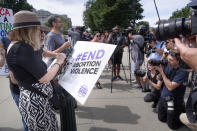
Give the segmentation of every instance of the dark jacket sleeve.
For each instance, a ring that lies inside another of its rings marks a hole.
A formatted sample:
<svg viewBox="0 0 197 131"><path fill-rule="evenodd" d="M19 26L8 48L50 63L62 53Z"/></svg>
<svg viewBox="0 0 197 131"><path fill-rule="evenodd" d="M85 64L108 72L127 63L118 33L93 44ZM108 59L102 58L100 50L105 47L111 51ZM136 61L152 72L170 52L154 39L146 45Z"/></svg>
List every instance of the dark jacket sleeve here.
<svg viewBox="0 0 197 131"><path fill-rule="evenodd" d="M45 63L43 62L41 57L42 57L38 52L34 51L32 47L31 46L27 44L23 44L19 49L17 53L18 54L17 61L17 65L21 66L23 68L38 80L44 76L47 72L47 68Z"/></svg>

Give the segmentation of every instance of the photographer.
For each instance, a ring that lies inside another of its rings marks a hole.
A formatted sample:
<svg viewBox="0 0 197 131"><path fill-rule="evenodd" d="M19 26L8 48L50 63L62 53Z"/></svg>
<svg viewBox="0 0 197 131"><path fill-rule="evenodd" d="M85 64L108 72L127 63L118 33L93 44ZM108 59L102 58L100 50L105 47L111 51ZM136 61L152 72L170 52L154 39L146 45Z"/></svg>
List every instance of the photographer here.
<svg viewBox="0 0 197 131"><path fill-rule="evenodd" d="M162 60L166 59L169 53L169 51L174 49L174 44L172 39L165 41L167 42L164 50L163 53L161 60Z"/></svg>
<svg viewBox="0 0 197 131"><path fill-rule="evenodd" d="M71 46L74 47L74 45L75 45L77 41L81 40L81 30L80 29L82 28L78 27L73 28L75 29L71 28L68 30L68 34L71 38Z"/></svg>
<svg viewBox="0 0 197 131"><path fill-rule="evenodd" d="M153 91L145 96L144 99L145 102L155 102L152 104L152 108L156 108L157 105L160 98L161 92L161 87L163 82L160 76L158 71L156 71L155 66L154 67L151 63L152 60L149 60L148 63L148 70L147 75L143 77L143 81L141 78L141 84L143 88L144 89L147 82L148 82L153 89Z"/></svg>
<svg viewBox="0 0 197 131"><path fill-rule="evenodd" d="M156 40L155 35L155 30L156 29L152 28L150 30L150 34L151 32L153 36L154 37L150 39L154 39L149 43L148 43L151 48L149 58L148 56L148 60L153 59L160 60L162 58L163 52L165 48L165 42L164 41L160 41Z"/></svg>
<svg viewBox="0 0 197 131"><path fill-rule="evenodd" d="M142 35L134 35L132 34L132 30L129 30L127 34L128 36L129 41L128 41L130 45L131 55L131 68L132 66L134 67L131 72L133 74L136 70L140 70L140 68L144 61L144 39ZM142 87L140 83L140 77L138 76L136 76L136 81L139 85L139 88L143 88Z"/></svg>
<svg viewBox="0 0 197 131"><path fill-rule="evenodd" d="M156 67L156 71L157 69L160 73L164 82L163 86L162 87L161 97L159 102L158 105L158 116L159 120L163 122L167 122L167 123L169 127L170 128L174 130L179 128L182 124L179 119L179 115L182 113L183 109L184 100L184 96L186 88L183 84L187 79L188 77L188 73L179 67L179 62L180 58L179 55L173 52L170 52L168 56L168 65L163 68L161 65Z"/></svg>
<svg viewBox="0 0 197 131"><path fill-rule="evenodd" d="M117 45L117 46L111 58L113 66L113 70L114 76L112 79L112 81L119 79L122 80L124 79L119 75L120 73L120 64L122 64L123 49L125 46L125 40L121 33L120 32L120 28L119 26L115 26L113 29L113 33L109 35L107 42L107 43L111 43L112 44Z"/></svg>
<svg viewBox="0 0 197 131"><path fill-rule="evenodd" d="M197 96L196 88L195 90L197 83L196 85L197 79L197 75L196 70L197 64L195 59L197 58L197 52L196 54L197 48L196 50L197 44L197 36L195 35L188 37L185 38L185 42L181 42L181 40L177 38L175 38L175 44L180 53L182 59L195 70L195 73L193 70L191 80L192 81L188 82L188 85L191 89L188 100L187 99L186 108L186 113L182 113L180 116L180 120L193 131L196 131L197 129L197 121L196 123L197 116L196 118L197 110L196 104L197 102L196 100ZM191 44L196 48L189 48L189 43L193 43Z"/></svg>
<svg viewBox="0 0 197 131"><path fill-rule="evenodd" d="M89 30L86 30L83 32L82 39L80 40L85 41L91 41L92 40L92 36L91 35L88 31Z"/></svg>

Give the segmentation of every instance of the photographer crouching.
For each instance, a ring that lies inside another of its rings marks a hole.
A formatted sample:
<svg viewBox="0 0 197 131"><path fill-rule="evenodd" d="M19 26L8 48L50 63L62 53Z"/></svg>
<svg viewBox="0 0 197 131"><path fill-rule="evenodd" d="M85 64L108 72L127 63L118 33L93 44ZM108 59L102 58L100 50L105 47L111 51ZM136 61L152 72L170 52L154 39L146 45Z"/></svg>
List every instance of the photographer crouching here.
<svg viewBox="0 0 197 131"><path fill-rule="evenodd" d="M157 69L162 77L164 83L162 86L163 90L162 88L161 96L160 100L158 104L158 116L159 120L163 122L167 122L168 127L174 130L177 129L182 126L182 124L179 118L179 116L182 112L183 110L184 100L184 96L186 88L187 87L182 84L187 80L188 76L188 72L187 72L180 68L179 64L180 58L179 54L173 53L175 52L170 52L167 59L168 59L168 65L164 67L161 65L156 67L156 71Z"/></svg>
<svg viewBox="0 0 197 131"><path fill-rule="evenodd" d="M148 69L147 74L143 77L141 79L141 84L143 88L146 86L146 83L150 83L149 84L152 88L152 92L148 93L144 98L144 101L147 102L153 102L152 107L152 108L156 108L157 105L160 98L161 93L161 89L163 81L161 77L160 76L159 72L155 69L155 66L159 65L157 64L162 64L162 62L159 63L159 62L154 59L152 59L148 61Z"/></svg>

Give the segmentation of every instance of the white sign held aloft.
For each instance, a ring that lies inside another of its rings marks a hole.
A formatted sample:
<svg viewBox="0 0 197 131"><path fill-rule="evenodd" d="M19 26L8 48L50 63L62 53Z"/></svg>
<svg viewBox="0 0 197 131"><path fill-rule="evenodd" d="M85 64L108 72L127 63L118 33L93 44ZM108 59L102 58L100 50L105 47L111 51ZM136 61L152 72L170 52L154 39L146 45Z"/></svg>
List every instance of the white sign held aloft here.
<svg viewBox="0 0 197 131"><path fill-rule="evenodd" d="M63 75L60 79L58 83L68 92L79 102L83 105L87 99L91 92L95 84L99 78L102 72L109 60L116 47L115 45L101 43L93 42L78 41L74 47L74 51L71 58L69 60L69 64Z"/></svg>

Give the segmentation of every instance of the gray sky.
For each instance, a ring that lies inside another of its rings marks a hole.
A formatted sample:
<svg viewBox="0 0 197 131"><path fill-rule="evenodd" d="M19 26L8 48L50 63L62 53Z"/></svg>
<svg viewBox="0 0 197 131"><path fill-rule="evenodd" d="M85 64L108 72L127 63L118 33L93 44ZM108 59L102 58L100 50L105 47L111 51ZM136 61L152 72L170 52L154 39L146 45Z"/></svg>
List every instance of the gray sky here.
<svg viewBox="0 0 197 131"><path fill-rule="evenodd" d="M79 25L83 25L83 12L85 9L85 2L88 0L26 0L31 4L32 4L35 9L42 9L47 10L53 13L60 14L67 14L70 19L71 17L72 23L74 26ZM190 2L190 0L156 0L161 19L166 19L170 17L173 11L183 8L186 4ZM143 6L142 8L144 9L143 16L146 16L141 20L145 20L149 22L152 27L158 19L155 8L154 9L154 4L153 0L141 0L140 2Z"/></svg>

